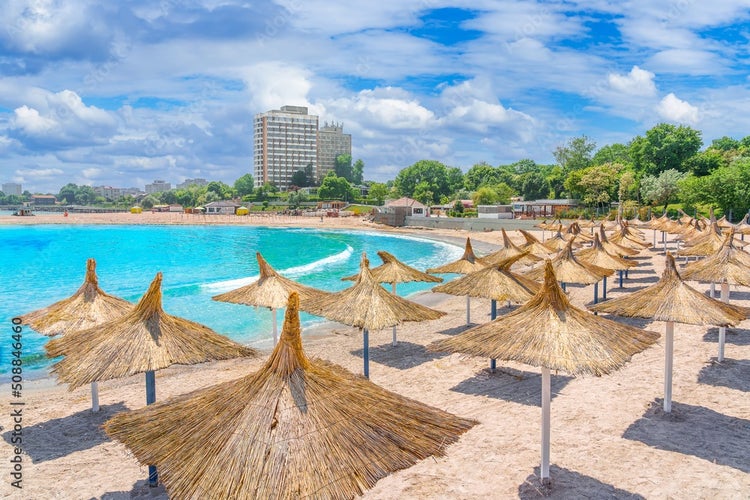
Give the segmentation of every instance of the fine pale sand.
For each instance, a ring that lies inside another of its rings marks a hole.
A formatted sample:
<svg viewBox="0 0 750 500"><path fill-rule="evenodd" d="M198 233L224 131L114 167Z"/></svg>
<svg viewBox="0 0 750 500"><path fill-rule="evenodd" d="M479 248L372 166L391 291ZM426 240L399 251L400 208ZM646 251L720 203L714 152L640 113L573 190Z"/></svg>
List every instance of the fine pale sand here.
<svg viewBox="0 0 750 500"><path fill-rule="evenodd" d="M363 496L374 499L413 498L534 498L545 494L553 498L750 498L750 320L727 330L726 361L716 364L718 328L675 324L673 414L665 415L661 410L664 374L664 339L609 376L574 378L553 372L551 414L551 489L543 490L538 483L541 433L540 369L499 360L497 373L488 373L488 360L427 352L426 344L466 330L466 298L430 293L420 294L415 300L449 313L441 320L398 327L399 345L390 346L391 329L370 333L371 380L378 385L445 410L481 422L448 448L445 457L431 457L381 480ZM21 498L168 498L163 488L150 489L144 482L148 471L120 444L109 440L100 426L115 413L145 406L143 375L99 384L102 412L91 414L89 387L69 392L50 378L25 383L23 395L23 491L10 487L12 427L9 384L0 386L2 404L0 454L0 493ZM174 367L156 372L158 401L199 388L238 378L259 368L261 360L233 360L188 367ZM362 372L362 336L356 329L331 323L321 332L304 332L307 355L330 360L357 374ZM103 215L15 217L0 223L96 223L197 223L196 217L178 214ZM639 266L630 272L622 290L614 276L608 280L608 299L655 283L664 266L663 253L648 249L638 256ZM357 218L327 219L271 216L242 218L244 224L383 229ZM479 255L497 247L502 238L498 232L470 233ZM461 244L468 233L458 231L396 229ZM471 299L471 318L474 324L489 321L489 300ZM593 287L568 287L573 303L580 307L593 301ZM731 287L731 303L750 307L750 290ZM632 325L664 333L665 323L622 319ZM235 223L238 218L226 217L220 223ZM709 286L690 283L703 292Z"/></svg>

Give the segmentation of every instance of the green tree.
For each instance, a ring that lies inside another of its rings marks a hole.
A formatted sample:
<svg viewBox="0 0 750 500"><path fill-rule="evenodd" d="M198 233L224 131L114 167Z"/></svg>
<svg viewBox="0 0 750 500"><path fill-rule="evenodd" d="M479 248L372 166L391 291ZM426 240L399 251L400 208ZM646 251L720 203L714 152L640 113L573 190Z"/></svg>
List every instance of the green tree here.
<svg viewBox="0 0 750 500"><path fill-rule="evenodd" d="M699 152L693 156L685 160L685 170L698 176L704 176L709 174L713 171L722 166L728 166L730 162L728 157L724 154L724 150L711 148Z"/></svg>
<svg viewBox="0 0 750 500"><path fill-rule="evenodd" d="M352 158L350 154L343 154L337 156L335 160L334 171L337 177L341 177L351 183L352 177Z"/></svg>
<svg viewBox="0 0 750 500"><path fill-rule="evenodd" d="M426 205L432 204L434 199L434 194L431 190L431 185L426 181L422 181L416 185L414 190L413 197L416 200Z"/></svg>
<svg viewBox="0 0 750 500"><path fill-rule="evenodd" d="M307 176L303 170L298 170L291 176L291 185L299 187L308 187L308 180Z"/></svg>
<svg viewBox="0 0 750 500"><path fill-rule="evenodd" d="M511 165L517 173L521 175L532 172L539 172L540 168L533 160L529 159L523 159L516 162Z"/></svg>
<svg viewBox="0 0 750 500"><path fill-rule="evenodd" d="M364 177L364 163L362 159L357 159L352 166L352 183L355 185L362 185Z"/></svg>
<svg viewBox="0 0 750 500"><path fill-rule="evenodd" d="M727 151L736 150L741 147L741 141L725 136L721 137L721 138L713 140L710 146L710 148L722 151Z"/></svg>
<svg viewBox="0 0 750 500"><path fill-rule="evenodd" d="M738 219L750 210L750 158L740 158L727 167L720 167L705 178L705 192L710 200L720 208L728 216L731 210L734 219Z"/></svg>
<svg viewBox="0 0 750 500"><path fill-rule="evenodd" d="M177 195L176 190L170 190L161 193L160 198L161 202L165 204L173 204L177 203Z"/></svg>
<svg viewBox="0 0 750 500"><path fill-rule="evenodd" d="M374 182L370 185L368 197L377 205L383 205L384 201L388 194L389 189L386 184Z"/></svg>
<svg viewBox="0 0 750 500"><path fill-rule="evenodd" d="M455 200L452 211L456 215L462 216L460 215L462 215L464 211L464 207L462 202L460 201L462 200Z"/></svg>
<svg viewBox="0 0 750 500"><path fill-rule="evenodd" d="M539 172L530 171L520 176L522 177L521 193L526 201L530 201L540 199L545 199L549 196L550 188L546 178Z"/></svg>
<svg viewBox="0 0 750 500"><path fill-rule="evenodd" d="M303 192L299 191L294 191L289 193L288 198L288 203L290 208L294 210L300 207L303 202L307 200L307 198Z"/></svg>
<svg viewBox="0 0 750 500"><path fill-rule="evenodd" d="M432 192L432 203L437 203L443 195L447 196L452 194L448 181L448 168L443 164L437 161L431 160L421 160L400 171L397 175L394 184L400 196L414 197L416 186L423 181L429 185L429 191Z"/></svg>
<svg viewBox="0 0 750 500"><path fill-rule="evenodd" d="M464 186L464 174L460 168L456 167L451 167L447 169L447 193L453 193L463 188Z"/></svg>
<svg viewBox="0 0 750 500"><path fill-rule="evenodd" d="M158 200L152 195L148 195L142 199L140 205L145 209L149 209L153 208L154 205L158 204Z"/></svg>
<svg viewBox="0 0 750 500"><path fill-rule="evenodd" d="M483 205L493 205L499 202L499 196L497 192L492 188L487 186L483 186L476 190L472 198L474 206Z"/></svg>
<svg viewBox="0 0 750 500"><path fill-rule="evenodd" d="M73 183L68 183L60 189L60 191L57 196L58 201L62 203L68 204L72 204L76 203L76 195L78 190L78 186Z"/></svg>
<svg viewBox="0 0 750 500"><path fill-rule="evenodd" d="M629 148L626 144L616 143L611 145L606 145L600 148L594 155L592 159L592 164L599 165L606 163L618 163L624 165L632 164Z"/></svg>
<svg viewBox="0 0 750 500"><path fill-rule="evenodd" d="M579 185L582 190L582 201L585 205L606 208L613 199L615 194L620 166L616 164L606 163L602 165L595 165L582 170Z"/></svg>
<svg viewBox="0 0 750 500"><path fill-rule="evenodd" d="M325 178L324 178L318 191L319 199L353 201L356 195L350 184L345 178L337 176L334 172L329 172Z"/></svg>
<svg viewBox="0 0 750 500"><path fill-rule="evenodd" d="M207 193L215 193L219 200L225 200L230 199L234 197L234 190L228 185L222 182L218 181L209 182L206 188Z"/></svg>
<svg viewBox="0 0 750 500"><path fill-rule="evenodd" d="M313 168L312 161L305 166L304 171L306 176L307 182L307 186L314 186L317 184L314 171Z"/></svg>
<svg viewBox="0 0 750 500"><path fill-rule="evenodd" d="M636 195L635 190L637 186L637 182L635 177L635 173L631 169L627 169L620 175L618 186L618 201L621 203L634 198Z"/></svg>
<svg viewBox="0 0 750 500"><path fill-rule="evenodd" d="M234 188L238 196L242 197L246 195L254 193L254 179L252 174L248 173L238 178L234 183Z"/></svg>
<svg viewBox="0 0 750 500"><path fill-rule="evenodd" d="M658 176L646 175L641 180L641 196L644 201L656 205L663 205L665 211L669 202L674 200L679 191L679 182L684 179L687 175L674 169L669 169L662 172Z"/></svg>
<svg viewBox="0 0 750 500"><path fill-rule="evenodd" d="M512 197L516 195L516 191L505 183L501 182L492 187L497 194L498 198L497 203L502 204L509 204Z"/></svg>
<svg viewBox="0 0 750 500"><path fill-rule="evenodd" d="M596 147L596 143L584 135L583 136L570 139L564 146L558 146L553 153L556 161L566 174L572 171L578 170L590 166L592 161L592 154Z"/></svg>
<svg viewBox="0 0 750 500"><path fill-rule="evenodd" d="M670 169L682 172L687 170L686 160L695 155L700 149L702 145L701 132L684 125L676 126L671 124L661 123L647 131L645 137L638 136L632 140L629 146L630 154L637 172L643 173L653 176L657 176L662 172Z"/></svg>
<svg viewBox="0 0 750 500"><path fill-rule="evenodd" d="M463 177L464 181L464 186L467 190L474 191L483 186L487 186L495 184L499 181L499 172L492 166L484 162L482 162L471 167Z"/></svg>
<svg viewBox="0 0 750 500"><path fill-rule="evenodd" d="M91 204L95 201L97 197L96 193L91 186L83 185L79 186L76 192L76 203L83 205L87 205Z"/></svg>
<svg viewBox="0 0 750 500"><path fill-rule="evenodd" d="M564 191L564 185L566 176L563 170L560 166L555 166L550 169L549 173L545 176L550 187L550 194L552 197L552 199L557 199L561 197Z"/></svg>

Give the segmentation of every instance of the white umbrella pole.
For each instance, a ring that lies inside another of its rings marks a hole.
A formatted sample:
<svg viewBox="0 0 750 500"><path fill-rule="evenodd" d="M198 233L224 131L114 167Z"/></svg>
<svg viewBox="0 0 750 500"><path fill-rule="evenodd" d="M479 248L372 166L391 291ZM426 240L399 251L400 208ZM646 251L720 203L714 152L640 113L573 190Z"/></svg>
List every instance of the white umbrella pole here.
<svg viewBox="0 0 750 500"><path fill-rule="evenodd" d="M542 456L541 469L541 482L548 485L550 481L550 475L549 471L550 467L550 397L551 387L550 372L549 368L541 367L542 381L542 448L541 452Z"/></svg>
<svg viewBox="0 0 750 500"><path fill-rule="evenodd" d="M397 331L397 326L395 325L393 326L392 339L392 345L395 346L397 345L397 334L396 329ZM395 280L392 286L392 291L393 295L396 295L396 284Z"/></svg>
<svg viewBox="0 0 750 500"><path fill-rule="evenodd" d="M718 361L721 362L724 360L724 352L726 332L726 327L720 327L719 332ZM726 282L721 282L721 301L727 303L729 302L729 284Z"/></svg>
<svg viewBox="0 0 750 500"><path fill-rule="evenodd" d="M100 410L99 402L98 387L98 382L92 382L91 385L92 410L92 412L99 412Z"/></svg>
<svg viewBox="0 0 750 500"><path fill-rule="evenodd" d="M715 283L712 281L710 285L710 297L713 298L715 297Z"/></svg>
<svg viewBox="0 0 750 500"><path fill-rule="evenodd" d="M665 368L664 391L664 413L671 413L672 401L672 374L674 338L674 322L671 321L666 322L665 343Z"/></svg>
<svg viewBox="0 0 750 500"><path fill-rule="evenodd" d="M667 248L667 243L666 236L666 232L662 231L662 236L664 251L664 252L666 256Z"/></svg>
<svg viewBox="0 0 750 500"><path fill-rule="evenodd" d="M471 296L467 295L466 300L466 324L469 325L471 324L470 317L470 297Z"/></svg>
<svg viewBox="0 0 750 500"><path fill-rule="evenodd" d="M271 308L273 327L273 343L274 347L277 344L278 340L277 317L276 308Z"/></svg>
<svg viewBox="0 0 750 500"><path fill-rule="evenodd" d="M656 237L657 231L655 228L653 231L653 247L656 248Z"/></svg>

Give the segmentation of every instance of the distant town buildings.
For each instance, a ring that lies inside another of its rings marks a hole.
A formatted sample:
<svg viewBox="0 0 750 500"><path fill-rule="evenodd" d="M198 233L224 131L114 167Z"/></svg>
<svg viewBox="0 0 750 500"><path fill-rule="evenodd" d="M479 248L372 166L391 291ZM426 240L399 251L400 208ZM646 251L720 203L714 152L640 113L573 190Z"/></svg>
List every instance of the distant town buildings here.
<svg viewBox="0 0 750 500"><path fill-rule="evenodd" d="M149 184L145 184L145 190L146 194L153 194L171 190L171 183L167 182L163 180L156 180Z"/></svg>
<svg viewBox="0 0 750 500"><path fill-rule="evenodd" d="M181 183L176 186L177 189L185 189L191 186L205 186L209 183L206 179L200 178L193 179L185 179L185 181Z"/></svg>
<svg viewBox="0 0 750 500"><path fill-rule="evenodd" d="M308 107L285 105L279 110L272 110L257 114L254 121L254 154L253 159L255 184L260 186L268 182L272 183L281 190L286 190L292 183L292 177L298 170L310 174L318 184L326 173L334 168L336 155L351 154L351 136L343 133L343 124L325 125L320 131L318 116L308 114Z"/></svg>
<svg viewBox="0 0 750 500"><path fill-rule="evenodd" d="M37 206L42 205L55 205L56 201L56 197L52 195L32 195L31 200L32 203Z"/></svg>
<svg viewBox="0 0 750 500"><path fill-rule="evenodd" d="M22 185L15 183L2 183L2 192L6 195L13 195L22 196Z"/></svg>

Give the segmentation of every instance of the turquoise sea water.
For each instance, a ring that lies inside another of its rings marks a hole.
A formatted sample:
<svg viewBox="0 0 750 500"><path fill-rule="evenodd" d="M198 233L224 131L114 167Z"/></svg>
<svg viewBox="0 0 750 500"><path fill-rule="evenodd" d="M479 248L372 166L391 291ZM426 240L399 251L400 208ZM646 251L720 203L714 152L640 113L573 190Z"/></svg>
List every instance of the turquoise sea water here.
<svg viewBox="0 0 750 500"><path fill-rule="evenodd" d="M0 226L0 269L4 299L0 305L0 315L5 333L0 352L0 381L7 380L10 370L11 318L48 305L73 294L83 282L86 258L96 258L100 288L109 293L137 303L158 271L163 273L164 311L204 324L236 341L260 347L269 347L271 343L272 318L269 310L212 301L212 296L252 282L258 277L256 250L278 271L286 277L317 288L334 291L351 286L351 282L342 282L340 278L356 273L362 251L366 251L373 267L381 263L376 251L386 250L408 264L423 270L459 257L464 249L440 242L372 232L225 226ZM51 362L44 355L43 345L49 339L24 326L23 338L24 374L31 377L45 375ZM398 293L402 296L428 289L435 284L398 284ZM314 316L302 315L303 327L323 320Z"/></svg>

